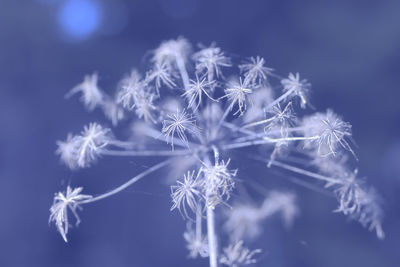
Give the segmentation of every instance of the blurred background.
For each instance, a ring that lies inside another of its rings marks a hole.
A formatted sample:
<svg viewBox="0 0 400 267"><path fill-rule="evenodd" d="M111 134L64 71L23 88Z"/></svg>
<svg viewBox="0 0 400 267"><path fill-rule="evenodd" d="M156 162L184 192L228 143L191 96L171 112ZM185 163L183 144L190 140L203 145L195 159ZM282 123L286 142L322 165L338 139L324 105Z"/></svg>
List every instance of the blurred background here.
<svg viewBox="0 0 400 267"><path fill-rule="evenodd" d="M228 53L245 57L259 55L283 77L292 72L298 72L313 83L312 104L320 111L332 108L353 125L361 176L368 177L368 182L376 187L384 199L386 239L382 241L355 222L348 222L343 215L331 213L337 204L335 200L287 182L277 185L297 192L301 214L290 230L285 229L278 218L265 222L263 236L256 245L264 250L259 266L335 266L391 267L400 266L400 212L399 207L400 193L400 1L293 1L271 0L112 0L0 0L0 266L207 266L207 261L188 259L182 236L185 224L180 215L170 211L169 187L159 181L161 173L110 199L88 206L81 213L82 224L70 232L69 243L65 244L53 225L48 225L49 208L56 191L65 189L67 184L85 187L86 193L100 193L112 188L137 173L137 167L147 163L129 159L109 159L101 161L93 168L73 173L66 169L55 155L56 140L65 138L68 132L77 133L87 122L104 120L99 112L87 113L77 98L65 101L64 94L83 79L83 75L98 71L102 89L113 93L117 81L134 66L142 66L146 54L163 40L184 36L194 44L209 44L214 41Z"/></svg>

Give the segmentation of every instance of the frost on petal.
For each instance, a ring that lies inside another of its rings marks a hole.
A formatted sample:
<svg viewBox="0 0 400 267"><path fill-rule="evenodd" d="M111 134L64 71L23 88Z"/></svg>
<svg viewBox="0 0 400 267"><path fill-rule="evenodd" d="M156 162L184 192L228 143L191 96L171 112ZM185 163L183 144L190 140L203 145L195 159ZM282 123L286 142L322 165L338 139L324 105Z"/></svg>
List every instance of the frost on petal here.
<svg viewBox="0 0 400 267"><path fill-rule="evenodd" d="M265 62L264 58L257 56L256 58L252 57L246 62L240 65L239 66L240 72L244 74L245 80L250 83L256 84L260 84L267 81L268 76L272 74L273 69L264 66Z"/></svg>
<svg viewBox="0 0 400 267"><path fill-rule="evenodd" d="M199 178L200 172L196 176L194 171L188 171L184 176L183 181L178 180L176 185L171 186L171 196L173 203L171 210L177 209L188 218L190 217L188 212L188 208L193 212L195 212L197 208L199 200L201 196L201 191L198 177Z"/></svg>
<svg viewBox="0 0 400 267"><path fill-rule="evenodd" d="M163 121L163 125L162 132L165 136L167 143L171 144L172 148L174 148L174 143L175 135L177 135L182 142L187 146L189 145L188 136L187 138L186 132L188 132L195 135L199 132L199 128L195 124L194 119L184 110L181 111L177 110L176 112L171 114L167 115L167 118Z"/></svg>
<svg viewBox="0 0 400 267"><path fill-rule="evenodd" d="M225 90L225 95L221 98L227 98L230 103L230 109L233 110L234 106L237 105L237 109L234 115L238 114L243 115L247 107L247 103L248 97L253 91L250 87L250 84L249 84L245 82L240 78L238 82L236 79L232 79L228 82L227 87Z"/></svg>
<svg viewBox="0 0 400 267"><path fill-rule="evenodd" d="M80 223L80 219L78 215L76 210L81 207L79 205L81 201L90 199L93 196L80 194L83 189L84 188L80 187L73 189L68 185L66 192L59 192L55 194L53 205L51 206L50 211L49 223L54 222L58 230L65 242L67 242L67 236L68 230L70 226L68 216L68 209L70 209L74 216L76 220L76 226Z"/></svg>
<svg viewBox="0 0 400 267"><path fill-rule="evenodd" d="M223 253L220 258L220 263L226 265L230 267L237 267L244 266L256 263L255 255L261 253L260 249L251 250L243 246L243 241L238 241L238 242L231 244L227 247L223 249Z"/></svg>
<svg viewBox="0 0 400 267"><path fill-rule="evenodd" d="M95 73L91 75L86 75L83 82L74 87L66 96L66 98L68 98L77 93L81 92L82 94L81 100L89 111L91 111L95 108L103 103L104 94L99 88L97 84L98 80L98 76L97 73Z"/></svg>
<svg viewBox="0 0 400 267"><path fill-rule="evenodd" d="M311 86L306 79L301 80L300 77L299 73L294 74L290 73L288 77L281 80L281 83L283 87L283 91L292 93L293 96L297 96L300 98L301 102L301 108L305 108L308 102L308 97L309 91Z"/></svg>

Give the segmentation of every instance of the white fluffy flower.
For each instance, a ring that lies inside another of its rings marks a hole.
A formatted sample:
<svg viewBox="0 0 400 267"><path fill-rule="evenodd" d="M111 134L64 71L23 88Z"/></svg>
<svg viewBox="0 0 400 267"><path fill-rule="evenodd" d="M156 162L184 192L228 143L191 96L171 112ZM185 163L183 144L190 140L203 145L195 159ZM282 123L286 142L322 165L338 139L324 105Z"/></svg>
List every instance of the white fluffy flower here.
<svg viewBox="0 0 400 267"><path fill-rule="evenodd" d="M56 143L58 147L56 151L56 154L60 156L60 158L61 162L71 169L75 169L78 168L77 157L77 153L79 145L79 138L75 137L71 134L68 134L67 139L64 141L57 141Z"/></svg>
<svg viewBox="0 0 400 267"><path fill-rule="evenodd" d="M253 257L257 254L261 253L261 249L250 250L247 248L243 246L243 241L238 241L237 243L231 244L227 247L223 249L224 254L222 254L220 259L220 263L226 265L230 267L238 267L253 264L257 262L257 260Z"/></svg>
<svg viewBox="0 0 400 267"><path fill-rule="evenodd" d="M186 242L186 246L189 251L189 257L192 258L197 258L198 256L203 257L207 257L209 256L208 247L208 242L207 237L202 235L198 236L194 230L189 223L187 227L187 229L184 233L183 236Z"/></svg>
<svg viewBox="0 0 400 267"><path fill-rule="evenodd" d="M166 63L162 63L162 64L155 63L153 67L146 75L146 80L149 84L153 80L158 94L159 94L159 89L161 88L162 84L166 85L168 88L172 88L176 85L173 80L171 73L171 71Z"/></svg>
<svg viewBox="0 0 400 267"><path fill-rule="evenodd" d="M93 196L80 194L83 189L84 188L80 187L72 189L69 185L65 193L59 192L55 195L53 204L50 209L50 215L49 222L54 222L58 230L65 242L67 242L67 235L70 224L69 225L68 212L68 208L70 209L74 216L76 220L76 225L80 224L80 219L76 211L81 201L90 199Z"/></svg>
<svg viewBox="0 0 400 267"><path fill-rule="evenodd" d="M186 133L187 132L194 134L198 133L198 129L195 122L190 115L189 116L185 110L180 111L178 109L176 112L167 116L167 120L166 118L163 122L162 134L163 132L168 143L172 144L171 145L174 149L174 142L175 134L177 134L180 139L184 143L188 146L188 139Z"/></svg>
<svg viewBox="0 0 400 267"><path fill-rule="evenodd" d="M308 93L310 89L311 86L306 79L301 80L300 77L299 73L294 74L290 73L288 77L281 80L281 84L283 85L283 91L286 92L290 92L294 95L298 96L301 101L301 105L304 109L308 101Z"/></svg>
<svg viewBox="0 0 400 267"><path fill-rule="evenodd" d="M181 60L185 63L191 49L191 44L184 38L180 37L175 40L170 40L162 42L158 48L153 51L153 57L152 59L154 63L160 66L166 66L171 72L176 66L177 60Z"/></svg>
<svg viewBox="0 0 400 267"><path fill-rule="evenodd" d="M200 172L195 177L195 171L188 171L184 176L183 181L177 181L177 185L171 186L171 195L173 203L171 210L173 210L176 208L187 217L189 218L188 212L188 208L193 212L195 212L198 205L199 199L201 196L201 190L198 177L199 179Z"/></svg>
<svg viewBox="0 0 400 267"><path fill-rule="evenodd" d="M230 59L222 52L220 48L215 46L213 43L209 48L203 48L203 49L193 54L193 58L196 63L196 72L201 74L205 73L209 77L209 80L212 80L215 72L217 77L222 75L221 71L221 67L230 67L231 63Z"/></svg>
<svg viewBox="0 0 400 267"><path fill-rule="evenodd" d="M240 78L238 82L236 79L231 79L228 83L227 87L225 90L225 96L223 96L223 98L227 98L230 103L230 107L233 111L233 107L237 104L238 108L234 115L238 114L243 115L247 107L247 101L248 95L252 93L253 91L248 83Z"/></svg>
<svg viewBox="0 0 400 267"><path fill-rule="evenodd" d="M249 60L249 61L238 66L242 74L243 72L244 74L245 80L251 83L262 83L266 81L269 75L273 74L272 73L273 69L264 66L265 62L264 58L257 56L256 58L252 57Z"/></svg>
<svg viewBox="0 0 400 267"><path fill-rule="evenodd" d="M195 110L197 110L202 102L203 94L207 96L210 100L216 101L218 101L212 98L208 91L212 88L215 83L214 81L209 82L204 76L201 80L196 74L196 80L190 80L189 89L181 96L185 96L189 101L188 107L192 108Z"/></svg>
<svg viewBox="0 0 400 267"><path fill-rule="evenodd" d="M117 103L121 103L123 107L130 110L134 108L136 104L138 95L145 90L145 84L141 79L139 72L135 69L133 69L130 74L131 75L127 76L121 80L118 87L117 96Z"/></svg>
<svg viewBox="0 0 400 267"><path fill-rule="evenodd" d="M100 156L102 152L113 138L111 132L111 130L107 128L103 128L100 124L95 123L91 123L88 125L84 126L84 129L81 134L78 138L79 145L77 153L77 162L79 167L88 167Z"/></svg>
<svg viewBox="0 0 400 267"><path fill-rule="evenodd" d="M272 115L268 124L263 128L266 133L271 130L275 128L279 128L280 130L281 137L287 137L289 134L287 129L293 125L296 119L296 118L295 114L294 114L292 106L292 102L290 102L282 109L280 105L281 104L274 105L270 111L267 112Z"/></svg>
<svg viewBox="0 0 400 267"><path fill-rule="evenodd" d="M73 95L79 92L83 93L82 94L81 100L87 108L87 109L91 111L92 110L103 103L104 95L102 91L99 88L97 84L98 80L98 76L97 73L95 73L91 75L86 75L83 82L74 87L66 96L68 98Z"/></svg>
<svg viewBox="0 0 400 267"><path fill-rule="evenodd" d="M69 135L68 136L66 141L57 141L58 148L56 153L60 155L62 162L72 169L89 167L102 153L105 148L113 138L110 129L104 128L100 125L96 123L91 123L88 125L84 126L84 130L80 134L75 136Z"/></svg>
<svg viewBox="0 0 400 267"><path fill-rule="evenodd" d="M230 193L233 189L235 184L233 177L237 175L237 170L229 170L228 167L230 160L229 158L228 161L215 162L215 164L211 166L205 166L201 169L204 174L203 185L203 189L205 197L206 197L207 205L213 208L220 203L230 198Z"/></svg>
<svg viewBox="0 0 400 267"><path fill-rule="evenodd" d="M327 187L335 187L334 192L339 202L339 206L334 212L340 212L361 223L364 227L368 227L370 231L375 230L378 238L383 239L384 235L382 228L383 211L380 204L381 200L376 191L372 188L367 189L361 180L357 176L358 172L356 169L354 172L345 176L340 179L338 184L328 184Z"/></svg>
<svg viewBox="0 0 400 267"><path fill-rule="evenodd" d="M339 150L340 147L351 152L355 157L355 154L349 144L346 140L351 137L351 126L349 123L345 122L336 114L332 110L328 109L326 113L316 113L303 119L302 125L304 136L314 138L305 142L305 147L312 148L316 147L319 154L323 156L331 155L331 154L335 155Z"/></svg>

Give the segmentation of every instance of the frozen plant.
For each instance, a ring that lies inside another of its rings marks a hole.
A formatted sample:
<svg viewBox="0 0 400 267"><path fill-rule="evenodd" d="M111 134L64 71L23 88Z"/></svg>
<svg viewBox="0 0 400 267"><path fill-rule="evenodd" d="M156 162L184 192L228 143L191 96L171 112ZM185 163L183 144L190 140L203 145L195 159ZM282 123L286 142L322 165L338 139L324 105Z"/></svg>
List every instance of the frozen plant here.
<svg viewBox="0 0 400 267"><path fill-rule="evenodd" d="M338 207L335 211L359 222L370 230L375 231L379 239L385 238L382 226L383 213L380 198L374 189L361 180L358 174L352 141L351 125L331 110L313 113L308 110L311 84L297 73L291 73L286 77L278 77L267 64L264 58L257 56L235 63L215 44L195 52L187 39L181 37L175 40L166 41L152 51L152 56L145 71L133 70L119 82L113 98L98 87L98 74L85 76L84 81L72 89L66 97L81 94L81 100L89 111L100 107L112 125L127 126L132 136L125 140L118 139L118 131L94 122L88 124L80 134L69 134L66 140L57 142L59 159L70 169L89 168L98 161L106 162L107 157L150 157L160 162L144 170L138 170L136 175L123 184L103 194L81 195L82 188L67 187L66 191L57 193L50 211L50 222L54 222L65 242L69 228L68 209L79 223L77 209L86 204L105 199L120 192L142 179L163 169L164 182L171 182L171 210L178 210L188 224L183 236L191 258L207 257L211 267L221 264L233 267L254 264L260 251L246 248L243 242L250 242L261 235L264 220L276 214L280 214L285 224L290 226L298 213L297 197L294 193L280 192L271 188L261 204L250 194L244 194L255 175L266 178L275 174L269 170L281 171L283 175L295 175L306 184L315 183L314 187L322 186L338 199ZM265 169L264 173L243 175L238 166L247 160L252 163L257 162ZM219 228L217 223L223 222Z"/></svg>

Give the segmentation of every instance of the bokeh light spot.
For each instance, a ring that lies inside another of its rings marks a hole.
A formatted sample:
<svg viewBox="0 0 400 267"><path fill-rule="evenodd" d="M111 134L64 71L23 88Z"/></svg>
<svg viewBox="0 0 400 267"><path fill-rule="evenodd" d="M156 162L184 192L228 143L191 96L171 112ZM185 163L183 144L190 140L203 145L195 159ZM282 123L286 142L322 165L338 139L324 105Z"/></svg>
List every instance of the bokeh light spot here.
<svg viewBox="0 0 400 267"><path fill-rule="evenodd" d="M95 32L101 22L102 18L102 12L100 4L96 1L92 0L68 0L62 7L59 13L58 17L60 25L65 34L69 37L76 40L81 40L85 39Z"/></svg>

